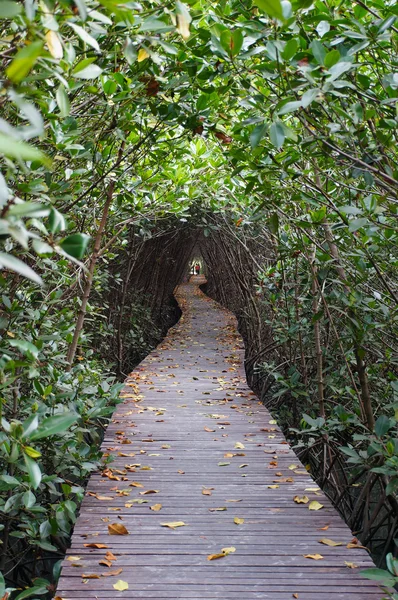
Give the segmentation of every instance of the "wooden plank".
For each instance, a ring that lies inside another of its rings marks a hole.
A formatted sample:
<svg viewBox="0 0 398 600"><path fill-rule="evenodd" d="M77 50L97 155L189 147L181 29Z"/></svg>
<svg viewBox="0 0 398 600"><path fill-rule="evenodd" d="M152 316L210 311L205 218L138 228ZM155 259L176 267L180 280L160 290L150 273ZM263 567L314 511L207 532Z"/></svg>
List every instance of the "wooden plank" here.
<svg viewBox="0 0 398 600"><path fill-rule="evenodd" d="M374 565L365 549L348 547L353 535L288 445L276 423L247 386L243 368L243 344L237 333L234 317L205 296L192 283L180 287L177 292L184 316L162 343L129 376L121 393L123 401L116 409L106 433L102 448L108 461L103 472L91 476L62 571L57 596L79 600L88 599L219 600L287 600L297 593L299 600L381 600L382 594L377 585L361 576L360 570ZM108 526L116 523L127 528L127 535L109 535ZM207 557L233 546L235 551L220 559L209 561ZM121 593L112 587L119 578L128 583L129 588ZM186 524L173 530L161 523L182 521ZM333 547L320 543L325 537L341 544ZM101 563L109 550L114 556L108 565ZM310 510L310 502L318 502L323 508ZM294 496L307 497L303 503L295 503ZM306 557L317 553L323 557L317 561ZM158 512L150 509L157 504L162 505ZM99 578L82 577L88 573ZM92 547L102 543L106 548ZM244 519L239 525L234 518Z"/></svg>

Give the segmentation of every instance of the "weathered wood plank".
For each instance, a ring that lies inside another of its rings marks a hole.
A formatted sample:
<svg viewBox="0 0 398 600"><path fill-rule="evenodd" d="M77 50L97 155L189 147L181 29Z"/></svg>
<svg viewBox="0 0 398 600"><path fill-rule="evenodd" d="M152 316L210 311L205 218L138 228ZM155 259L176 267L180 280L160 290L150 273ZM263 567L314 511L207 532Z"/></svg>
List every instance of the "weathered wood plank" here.
<svg viewBox="0 0 398 600"><path fill-rule="evenodd" d="M116 409L106 433L102 449L110 461L103 472L91 476L58 587L57 596L78 600L88 599L219 600L287 600L297 593L300 600L375 600L383 597L378 587L361 576L360 570L373 565L365 549L348 547L353 535L289 447L276 423L246 385L243 368L243 344L236 331L235 318L199 292L195 283L179 287L179 299L184 312L182 319L158 348L147 357L127 379L121 394L123 401ZM234 547L235 551L222 558L210 561L206 558L226 547ZM127 535L108 535L108 525L116 524L126 527ZM120 579L128 583L127 591L116 591L112 586ZM186 524L174 530L161 524L181 520ZM342 545L330 547L320 541L326 537ZM323 505L319 510L308 510L312 500ZM109 550L113 553L108 567L104 561ZM299 504L292 499L307 496L308 501ZM318 561L305 556L317 554L323 556ZM239 525L234 518L244 519ZM105 548L92 547L101 543Z"/></svg>

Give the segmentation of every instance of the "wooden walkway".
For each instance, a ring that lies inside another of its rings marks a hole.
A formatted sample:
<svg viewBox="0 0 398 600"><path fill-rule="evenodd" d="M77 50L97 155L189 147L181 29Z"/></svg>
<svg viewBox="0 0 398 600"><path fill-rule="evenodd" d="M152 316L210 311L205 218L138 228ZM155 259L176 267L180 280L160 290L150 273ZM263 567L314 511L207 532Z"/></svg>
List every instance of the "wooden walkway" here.
<svg viewBox="0 0 398 600"><path fill-rule="evenodd" d="M182 318L160 346L137 367L127 380L122 395L125 399L117 408L104 440L103 451L112 460L104 471L91 476L60 579L57 596L66 599L98 599L207 600L288 600L295 597L301 600L380 600L382 594L376 584L359 576L361 568L374 566L365 549L350 547L353 535L300 463L270 415L246 385L243 368L243 343L237 334L234 317L200 292L195 282L179 287L178 299L184 312ZM341 545L329 546L328 539ZM295 497L305 500L297 504Z"/></svg>

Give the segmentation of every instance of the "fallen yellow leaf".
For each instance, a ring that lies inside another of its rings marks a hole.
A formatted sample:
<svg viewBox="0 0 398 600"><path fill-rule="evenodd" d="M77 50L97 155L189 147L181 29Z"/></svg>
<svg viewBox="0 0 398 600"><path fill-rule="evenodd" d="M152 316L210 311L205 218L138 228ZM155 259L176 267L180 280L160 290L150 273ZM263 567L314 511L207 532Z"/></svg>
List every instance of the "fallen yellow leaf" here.
<svg viewBox="0 0 398 600"><path fill-rule="evenodd" d="M325 506L316 501L312 501L311 503L310 501L309 507L308 505L309 510L314 510L316 511L321 509Z"/></svg>
<svg viewBox="0 0 398 600"><path fill-rule="evenodd" d="M290 471L291 470L294 470L298 468L298 465L292 464L288 467Z"/></svg>
<svg viewBox="0 0 398 600"><path fill-rule="evenodd" d="M309 502L309 498L306 496L300 497L297 495L292 499L297 503L302 503L307 504Z"/></svg>
<svg viewBox="0 0 398 600"><path fill-rule="evenodd" d="M113 500L113 497L100 495L101 494L95 494L94 497L98 500L102 501Z"/></svg>
<svg viewBox="0 0 398 600"><path fill-rule="evenodd" d="M181 521L177 521L175 522L160 523L162 527L167 527L173 529L186 525L185 522Z"/></svg>
<svg viewBox="0 0 398 600"><path fill-rule="evenodd" d="M157 512L161 510L162 506L163 505L159 503L157 504L156 504L150 507L151 510Z"/></svg>
<svg viewBox="0 0 398 600"><path fill-rule="evenodd" d="M207 556L207 560L212 561L210 560L215 560L227 556L226 554L221 552L222 553L212 554Z"/></svg>
<svg viewBox="0 0 398 600"><path fill-rule="evenodd" d="M242 518L235 517L234 519L234 523L237 525L240 525L244 523L244 519Z"/></svg>
<svg viewBox="0 0 398 600"><path fill-rule="evenodd" d="M146 490L148 491L140 492L139 493L140 495L144 495L153 494L159 493L159 490Z"/></svg>
<svg viewBox="0 0 398 600"><path fill-rule="evenodd" d="M236 547L227 547L222 549L220 553L212 554L207 556L207 560L211 561L214 560L222 558L236 551Z"/></svg>
<svg viewBox="0 0 398 600"><path fill-rule="evenodd" d="M236 548L234 547L225 547L224 549L223 547L221 551L225 554L228 555L228 554L236 552Z"/></svg>
<svg viewBox="0 0 398 600"><path fill-rule="evenodd" d="M235 444L235 448L238 449L245 449L245 446L240 442L236 442Z"/></svg>
<svg viewBox="0 0 398 600"><path fill-rule="evenodd" d="M129 587L128 583L122 580L118 580L114 585L113 583L113 588L118 591L123 591L129 589Z"/></svg>
<svg viewBox="0 0 398 600"><path fill-rule="evenodd" d="M363 549L368 550L368 548L358 543L348 543L346 547L349 549Z"/></svg>
<svg viewBox="0 0 398 600"><path fill-rule="evenodd" d="M331 547L340 546L344 544L341 542L336 542L332 540L327 538L324 538L318 541L321 543Z"/></svg>
<svg viewBox="0 0 398 600"><path fill-rule="evenodd" d="M349 568L358 568L358 565L352 562L349 562L345 561L345 565Z"/></svg>
<svg viewBox="0 0 398 600"><path fill-rule="evenodd" d="M319 560L325 558L322 555L318 554L307 554L309 555L304 555L305 558L307 558L315 560Z"/></svg>
<svg viewBox="0 0 398 600"><path fill-rule="evenodd" d="M273 485L266 486L270 489L275 489L279 488L279 485L277 484Z"/></svg>

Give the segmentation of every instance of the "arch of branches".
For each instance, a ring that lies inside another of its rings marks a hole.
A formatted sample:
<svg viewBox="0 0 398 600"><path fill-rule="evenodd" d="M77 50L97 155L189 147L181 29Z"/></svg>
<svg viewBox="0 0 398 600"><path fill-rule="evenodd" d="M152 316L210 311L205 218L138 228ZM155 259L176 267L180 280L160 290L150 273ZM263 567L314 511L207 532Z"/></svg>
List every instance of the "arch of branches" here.
<svg viewBox="0 0 398 600"><path fill-rule="evenodd" d="M172 290L188 277L191 260L203 260L207 277L206 292L236 313L245 343L248 381L275 414L316 478L381 565L394 548L398 519L397 251L397 4L392 0L239 0L174 2L107 0L3 0L0 4L1 117L0 122L0 408L2 423L0 434L0 597L10 593L21 598L47 593L55 581L90 471L99 467L101 433L117 401L120 380L154 346L179 315Z"/></svg>

